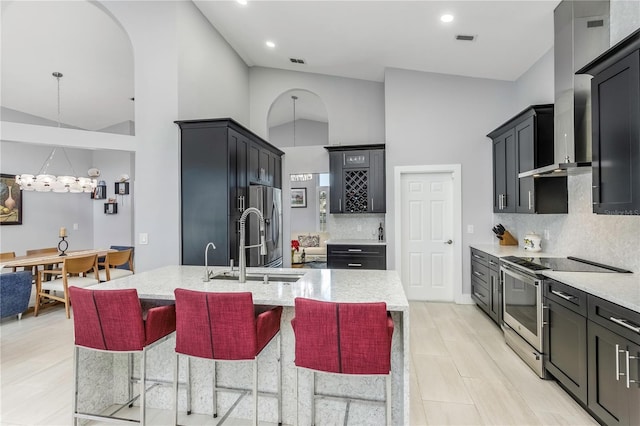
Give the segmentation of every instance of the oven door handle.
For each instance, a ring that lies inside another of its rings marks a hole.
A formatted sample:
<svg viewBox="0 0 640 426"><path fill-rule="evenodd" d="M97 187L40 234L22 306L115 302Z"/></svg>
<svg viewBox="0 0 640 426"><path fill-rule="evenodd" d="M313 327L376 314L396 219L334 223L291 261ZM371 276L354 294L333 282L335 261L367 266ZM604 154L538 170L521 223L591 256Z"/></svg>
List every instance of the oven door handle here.
<svg viewBox="0 0 640 426"><path fill-rule="evenodd" d="M504 274L510 275L512 277L531 285L539 286L541 280L533 278L533 277L516 272L513 268L503 264L501 268Z"/></svg>

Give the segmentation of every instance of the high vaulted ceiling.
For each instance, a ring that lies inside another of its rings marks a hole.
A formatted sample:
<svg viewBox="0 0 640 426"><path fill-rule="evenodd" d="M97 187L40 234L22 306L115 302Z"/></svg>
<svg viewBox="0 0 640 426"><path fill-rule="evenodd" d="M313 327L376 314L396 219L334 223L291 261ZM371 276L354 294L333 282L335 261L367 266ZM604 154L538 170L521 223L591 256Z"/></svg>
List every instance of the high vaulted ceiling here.
<svg viewBox="0 0 640 426"><path fill-rule="evenodd" d="M553 46L553 11L560 1L513 1L255 1L251 0L244 6L235 1L194 0L195 4L249 66L260 66L302 71L378 81L383 81L385 67L389 67L466 76L514 81ZM456 41L455 35L471 35L476 37L475 41ZM439 17L446 13L454 15L453 22L444 24ZM288 58L305 59L306 65L293 64ZM273 41L277 47L270 49L264 45L267 40Z"/></svg>

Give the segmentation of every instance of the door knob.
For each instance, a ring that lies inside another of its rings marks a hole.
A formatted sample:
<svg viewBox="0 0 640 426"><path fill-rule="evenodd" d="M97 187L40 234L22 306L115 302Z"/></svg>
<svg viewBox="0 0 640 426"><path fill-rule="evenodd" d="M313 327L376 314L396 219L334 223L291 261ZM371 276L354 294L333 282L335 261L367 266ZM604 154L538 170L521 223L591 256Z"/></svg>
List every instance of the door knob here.
<svg viewBox="0 0 640 426"><path fill-rule="evenodd" d="M451 245L453 242L451 239L448 240L443 243Z"/></svg>

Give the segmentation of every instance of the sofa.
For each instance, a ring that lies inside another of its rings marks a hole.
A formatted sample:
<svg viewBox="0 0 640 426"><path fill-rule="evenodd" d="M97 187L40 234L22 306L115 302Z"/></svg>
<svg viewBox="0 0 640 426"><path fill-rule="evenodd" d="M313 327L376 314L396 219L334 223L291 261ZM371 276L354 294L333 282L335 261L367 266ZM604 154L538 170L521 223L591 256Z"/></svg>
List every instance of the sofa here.
<svg viewBox="0 0 640 426"><path fill-rule="evenodd" d="M0 274L0 318L4 318L10 316L17 315L18 319L21 319L22 313L27 310L31 294L32 286L32 276L31 271L20 271Z"/></svg>
<svg viewBox="0 0 640 426"><path fill-rule="evenodd" d="M294 259L297 261L301 261L300 257L303 252L305 253L305 262L315 261L326 262L326 252L327 254L326 242L329 238L329 234L325 232L313 232L303 231L299 232L291 232L291 238L299 240L300 250L294 254Z"/></svg>

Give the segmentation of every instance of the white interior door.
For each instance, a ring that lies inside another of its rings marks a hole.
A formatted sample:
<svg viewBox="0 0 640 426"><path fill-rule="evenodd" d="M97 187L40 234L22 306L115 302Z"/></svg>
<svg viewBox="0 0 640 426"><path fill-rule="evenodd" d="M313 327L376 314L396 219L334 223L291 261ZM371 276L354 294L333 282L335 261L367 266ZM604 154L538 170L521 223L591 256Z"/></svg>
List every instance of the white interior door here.
<svg viewBox="0 0 640 426"><path fill-rule="evenodd" d="M401 178L401 228L400 232L401 256L401 277L409 300L454 301L453 278L453 238L454 234L453 223L453 172L422 172L420 173L402 173Z"/></svg>

